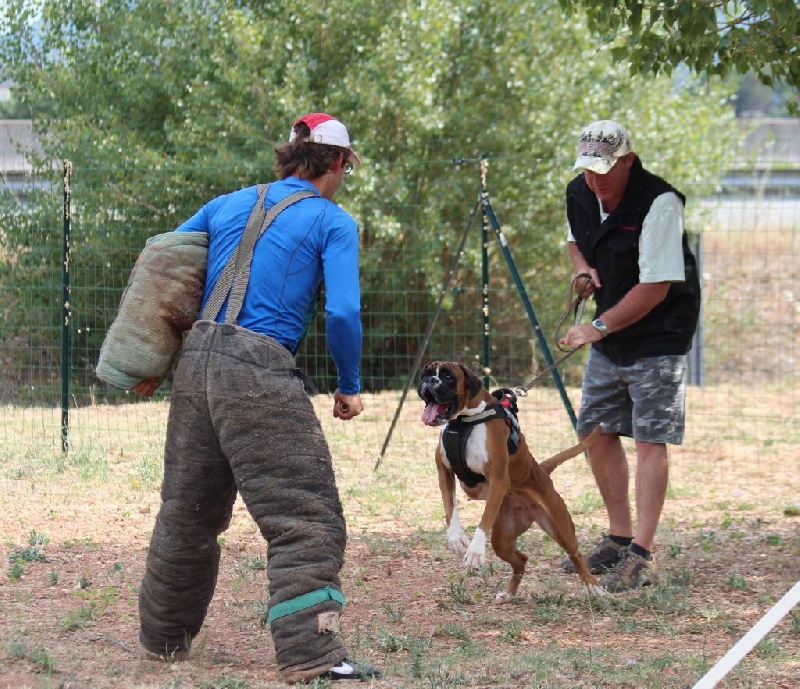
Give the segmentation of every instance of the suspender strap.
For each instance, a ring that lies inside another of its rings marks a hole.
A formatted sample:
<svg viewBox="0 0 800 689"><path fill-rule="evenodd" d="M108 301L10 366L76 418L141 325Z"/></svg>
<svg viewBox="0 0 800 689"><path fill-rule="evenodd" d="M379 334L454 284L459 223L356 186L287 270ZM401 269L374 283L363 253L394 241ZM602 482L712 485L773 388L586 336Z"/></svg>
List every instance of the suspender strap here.
<svg viewBox="0 0 800 689"><path fill-rule="evenodd" d="M201 313L201 320L215 320L219 314L222 307L231 289L239 250L237 245L223 268ZM258 197L256 203L253 207L246 223L244 234L249 232L253 226L260 226L265 217L264 202L269 185L261 184L257 186Z"/></svg>
<svg viewBox="0 0 800 689"><path fill-rule="evenodd" d="M307 190L301 190L289 195L271 207L268 212L264 210L264 203L269 185L262 184L257 186L258 198L250 214L240 243L230 256L217 281L201 314L202 320L213 320L217 318L225 301L228 300L228 306L226 310L225 323L235 324L242 306L250 275L251 264L255 245L279 214L288 207L303 199L316 196L314 192Z"/></svg>

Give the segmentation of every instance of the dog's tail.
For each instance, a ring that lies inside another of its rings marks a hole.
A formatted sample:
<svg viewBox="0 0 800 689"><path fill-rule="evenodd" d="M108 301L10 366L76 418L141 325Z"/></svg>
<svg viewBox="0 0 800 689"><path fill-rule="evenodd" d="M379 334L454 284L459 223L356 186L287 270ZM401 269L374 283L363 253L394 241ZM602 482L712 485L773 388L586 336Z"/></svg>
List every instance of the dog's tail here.
<svg viewBox="0 0 800 689"><path fill-rule="evenodd" d="M594 443L598 435L603 431L599 424L588 437L579 443L539 463L540 467L550 474L560 465L584 451Z"/></svg>

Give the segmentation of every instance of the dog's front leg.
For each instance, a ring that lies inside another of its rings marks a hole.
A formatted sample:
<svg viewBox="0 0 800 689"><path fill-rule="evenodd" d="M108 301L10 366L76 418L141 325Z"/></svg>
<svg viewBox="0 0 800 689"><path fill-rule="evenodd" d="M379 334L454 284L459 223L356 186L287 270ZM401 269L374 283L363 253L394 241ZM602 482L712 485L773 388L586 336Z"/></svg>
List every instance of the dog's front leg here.
<svg viewBox="0 0 800 689"><path fill-rule="evenodd" d="M436 463L440 490L444 509L447 528L446 534L449 547L455 554L462 556L466 551L469 541L461 524L455 499L456 483L454 474L442 461L440 446L436 452Z"/></svg>
<svg viewBox="0 0 800 689"><path fill-rule="evenodd" d="M452 515L447 531L447 538L450 549L458 556L462 556L466 553L469 542L461 524L457 507L455 503Z"/></svg>
<svg viewBox="0 0 800 689"><path fill-rule="evenodd" d="M463 558L464 565L470 569L478 569L486 563L486 547L493 523L497 517L504 498L510 486L507 475L503 479L499 478L490 483L484 513Z"/></svg>
<svg viewBox="0 0 800 689"><path fill-rule="evenodd" d="M508 470L508 454L503 434L499 435L499 441L493 434L482 437L476 433L476 438L486 449L486 460L483 466L483 472L486 479L485 489L486 504L479 524L464 556L464 564L467 568L474 569L480 568L486 561L486 545L494 523L497 518L506 495L510 488L510 478Z"/></svg>

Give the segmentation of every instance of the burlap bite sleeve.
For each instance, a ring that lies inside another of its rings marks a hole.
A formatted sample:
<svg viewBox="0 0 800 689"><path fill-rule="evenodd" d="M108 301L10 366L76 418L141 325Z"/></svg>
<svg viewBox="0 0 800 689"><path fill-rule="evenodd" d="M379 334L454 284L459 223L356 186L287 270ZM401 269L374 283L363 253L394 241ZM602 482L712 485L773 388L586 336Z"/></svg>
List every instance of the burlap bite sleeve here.
<svg viewBox="0 0 800 689"><path fill-rule="evenodd" d="M204 232L169 232L150 238L135 264L120 302L117 314L106 335L100 351L96 372L99 379L117 388L129 389L144 379L151 378L161 380L167 376L179 353L184 331L188 330L197 317L202 298L205 281L208 246L208 235Z"/></svg>

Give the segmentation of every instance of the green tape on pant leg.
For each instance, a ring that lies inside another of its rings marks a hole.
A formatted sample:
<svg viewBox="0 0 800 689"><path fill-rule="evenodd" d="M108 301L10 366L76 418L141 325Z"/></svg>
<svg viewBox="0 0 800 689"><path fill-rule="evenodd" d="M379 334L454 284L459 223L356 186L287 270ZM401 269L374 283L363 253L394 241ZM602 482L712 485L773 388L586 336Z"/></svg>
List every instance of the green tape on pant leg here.
<svg viewBox="0 0 800 689"><path fill-rule="evenodd" d="M328 586L302 595L278 604L272 607L268 615L268 623L270 627L275 620L285 616L290 615L323 602L331 600L338 602L343 608L345 605L345 600L343 594L338 590Z"/></svg>

